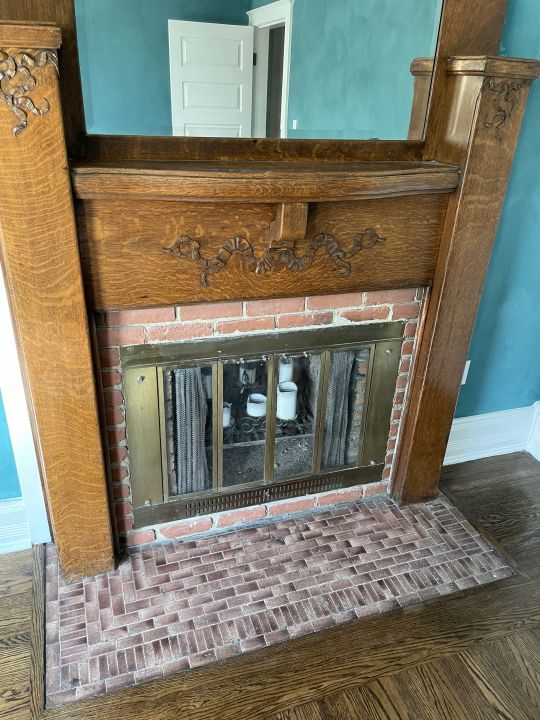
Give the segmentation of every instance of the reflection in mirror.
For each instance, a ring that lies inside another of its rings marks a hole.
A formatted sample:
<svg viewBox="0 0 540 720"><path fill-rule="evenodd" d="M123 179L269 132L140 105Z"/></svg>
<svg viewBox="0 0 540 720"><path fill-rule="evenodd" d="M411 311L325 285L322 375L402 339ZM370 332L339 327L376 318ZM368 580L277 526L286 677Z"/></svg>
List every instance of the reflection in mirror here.
<svg viewBox="0 0 540 720"><path fill-rule="evenodd" d="M280 0L270 3L258 0L75 0L78 42L87 128L93 134L172 135L207 137L254 137L328 139L400 139L421 137L441 10L442 0ZM419 61L424 71L418 73Z"/></svg>

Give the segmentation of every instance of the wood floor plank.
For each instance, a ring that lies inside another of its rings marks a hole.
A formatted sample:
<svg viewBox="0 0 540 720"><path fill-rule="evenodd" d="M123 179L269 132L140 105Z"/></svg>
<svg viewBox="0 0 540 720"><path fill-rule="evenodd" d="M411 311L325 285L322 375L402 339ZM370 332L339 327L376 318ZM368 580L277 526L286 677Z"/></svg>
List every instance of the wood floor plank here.
<svg viewBox="0 0 540 720"><path fill-rule="evenodd" d="M30 610L32 599L32 591L26 591L13 595L0 598L0 639L6 635L23 630L28 627L30 619Z"/></svg>
<svg viewBox="0 0 540 720"><path fill-rule="evenodd" d="M526 453L514 453L510 455L481 460L448 467L444 469L441 487L462 510L468 519L480 530L484 531L498 543L504 552L508 553L521 568L532 576L540 577L540 463Z"/></svg>
<svg viewBox="0 0 540 720"><path fill-rule="evenodd" d="M326 720L325 716L321 713L318 703L310 703L296 707L268 718L266 720Z"/></svg>
<svg viewBox="0 0 540 720"><path fill-rule="evenodd" d="M33 561L33 551L30 549L14 553L0 555L0 598L12 596L19 593L30 591L32 587Z"/></svg>
<svg viewBox="0 0 540 720"><path fill-rule="evenodd" d="M512 717L531 719L540 718L540 644L533 633L517 633L508 637L469 649L461 655L476 683L483 693L497 695L512 712Z"/></svg>
<svg viewBox="0 0 540 720"><path fill-rule="evenodd" d="M28 647L6 654L0 655L0 719L17 720L21 718L28 720L29 716L30 688L29 676L30 666L30 655Z"/></svg>
<svg viewBox="0 0 540 720"><path fill-rule="evenodd" d="M345 717L349 720L364 720L368 718L372 720L401 720L401 715L390 698L384 693L379 692L379 688L372 684L355 687L335 694L329 697L319 700L318 704L322 711L322 720L341 720Z"/></svg>
<svg viewBox="0 0 540 720"><path fill-rule="evenodd" d="M372 684L383 689L398 709L402 720L454 720L458 718L466 720L528 720L525 716L518 712L514 713L509 706L493 689L478 685L470 674L461 654L428 663L380 680Z"/></svg>

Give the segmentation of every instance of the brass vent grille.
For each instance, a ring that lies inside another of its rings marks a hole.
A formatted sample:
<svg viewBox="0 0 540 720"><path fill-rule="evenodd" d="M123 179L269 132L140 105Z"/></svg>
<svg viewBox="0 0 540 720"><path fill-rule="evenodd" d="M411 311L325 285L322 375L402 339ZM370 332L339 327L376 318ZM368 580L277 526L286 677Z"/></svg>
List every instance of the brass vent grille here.
<svg viewBox="0 0 540 720"><path fill-rule="evenodd" d="M376 466L309 478L304 478L266 486L261 486L241 491L202 496L187 499L183 498L162 505L135 509L135 519L137 526L151 525L156 522L169 522L180 519L221 512L265 503L354 486L360 483L374 482L380 479L382 466Z"/></svg>

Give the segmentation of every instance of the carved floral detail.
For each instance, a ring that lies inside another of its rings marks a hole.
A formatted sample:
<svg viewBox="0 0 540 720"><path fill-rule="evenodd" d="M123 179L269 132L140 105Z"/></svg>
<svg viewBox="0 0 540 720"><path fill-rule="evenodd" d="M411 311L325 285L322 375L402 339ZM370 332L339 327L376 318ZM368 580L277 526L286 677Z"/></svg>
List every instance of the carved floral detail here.
<svg viewBox="0 0 540 720"><path fill-rule="evenodd" d="M484 87L489 91L495 94L492 105L492 109L484 116L484 126L489 129L494 128L498 140L502 142L502 132L508 119L510 118L519 100L518 94L522 89L530 86L531 81L527 79L519 81L513 80L504 80L497 83L494 77L485 79Z"/></svg>
<svg viewBox="0 0 540 720"><path fill-rule="evenodd" d="M0 98L11 108L17 119L12 131L15 137L28 126L28 113L40 116L46 114L50 108L49 102L44 98L39 108L30 96L39 84L34 73L36 68L41 68L49 63L53 64L58 73L58 63L56 54L49 50L41 50L32 55L28 52L20 52L13 56L0 49Z"/></svg>
<svg viewBox="0 0 540 720"><path fill-rule="evenodd" d="M303 256L296 255L295 246L268 246L261 257L256 256L252 246L248 240L239 236L226 240L216 256L212 258L206 258L201 255L201 246L200 242L188 236L178 237L170 247L161 247L164 252L193 261L204 269L201 274L201 285L206 288L209 284L209 276L220 272L225 269L232 255L240 253L246 270L262 276L280 265L292 272L302 272L311 266L318 251L323 248L343 277L351 274L351 264L347 261L363 250L371 249L384 241L373 228L367 228L357 234L350 249L344 250L333 235L322 232L309 241Z"/></svg>

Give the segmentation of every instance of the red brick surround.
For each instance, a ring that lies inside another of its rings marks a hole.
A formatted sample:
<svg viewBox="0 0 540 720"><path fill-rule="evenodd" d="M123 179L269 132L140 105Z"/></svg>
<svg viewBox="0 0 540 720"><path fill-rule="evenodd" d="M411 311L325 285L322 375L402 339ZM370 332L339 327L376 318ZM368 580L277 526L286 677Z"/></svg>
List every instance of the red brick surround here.
<svg viewBox="0 0 540 720"><path fill-rule="evenodd" d="M131 546L193 534L211 532L227 526L259 520L267 516L281 516L339 502L345 502L386 491L390 477L413 357L419 317L424 289L399 290L271 300L207 304L142 310L109 312L96 317L97 333L106 418L108 444L117 528L123 542ZM324 325L361 324L392 320L406 320L406 326L382 483L267 504L134 531L124 404L120 347L147 343L172 342L230 335L314 327Z"/></svg>

